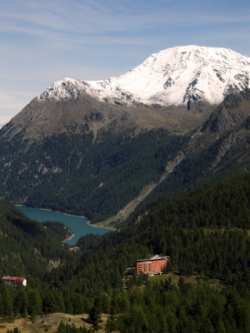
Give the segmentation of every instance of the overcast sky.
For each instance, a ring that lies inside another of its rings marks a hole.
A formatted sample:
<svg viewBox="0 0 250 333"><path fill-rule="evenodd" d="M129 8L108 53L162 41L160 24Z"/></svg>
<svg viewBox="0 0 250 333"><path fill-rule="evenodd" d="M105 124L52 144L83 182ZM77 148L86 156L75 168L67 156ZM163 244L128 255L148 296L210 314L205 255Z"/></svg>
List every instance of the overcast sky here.
<svg viewBox="0 0 250 333"><path fill-rule="evenodd" d="M152 53L171 46L192 44L228 47L250 56L250 0L244 0L112 0L0 0L0 124L4 123L23 108L33 97L39 94L54 81L66 77L72 77L82 79L100 79L115 75L120 74L139 64Z"/></svg>

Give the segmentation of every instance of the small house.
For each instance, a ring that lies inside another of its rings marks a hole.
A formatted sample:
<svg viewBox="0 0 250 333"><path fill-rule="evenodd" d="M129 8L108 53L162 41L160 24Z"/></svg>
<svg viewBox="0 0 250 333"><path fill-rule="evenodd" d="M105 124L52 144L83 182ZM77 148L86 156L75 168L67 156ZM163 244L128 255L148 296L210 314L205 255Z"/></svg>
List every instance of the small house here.
<svg viewBox="0 0 250 333"><path fill-rule="evenodd" d="M26 287L27 285L27 279L23 277L11 276L4 276L0 279L7 285L20 286Z"/></svg>

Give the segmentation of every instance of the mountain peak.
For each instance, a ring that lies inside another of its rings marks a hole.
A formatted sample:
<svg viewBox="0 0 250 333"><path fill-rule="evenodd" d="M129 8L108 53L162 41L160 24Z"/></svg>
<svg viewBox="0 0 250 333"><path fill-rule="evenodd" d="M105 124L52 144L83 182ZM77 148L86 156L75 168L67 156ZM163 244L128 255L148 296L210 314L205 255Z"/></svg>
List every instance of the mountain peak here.
<svg viewBox="0 0 250 333"><path fill-rule="evenodd" d="M67 78L61 81L56 82L40 96L41 99L48 98L62 99L77 98L82 91L100 100L112 102L118 102L126 104L136 102L147 104L158 104L166 106L173 105L182 105L200 102L205 102L211 104L217 104L221 103L227 94L233 91L241 91L250 87L250 58L244 56L230 49L190 45L165 49L148 57L142 64L122 75L99 81L80 81Z"/></svg>
<svg viewBox="0 0 250 333"><path fill-rule="evenodd" d="M41 100L54 99L58 100L73 99L77 99L79 96L81 91L86 89L87 84L86 82L77 80L72 78L67 78L67 77L62 80L55 81L52 86L47 89L40 95L39 99Z"/></svg>

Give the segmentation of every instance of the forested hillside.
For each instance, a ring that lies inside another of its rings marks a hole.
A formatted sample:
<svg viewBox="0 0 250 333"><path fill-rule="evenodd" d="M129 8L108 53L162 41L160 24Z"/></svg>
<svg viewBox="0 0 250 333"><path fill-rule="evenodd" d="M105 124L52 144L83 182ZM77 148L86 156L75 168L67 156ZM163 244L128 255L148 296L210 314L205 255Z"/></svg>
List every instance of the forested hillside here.
<svg viewBox="0 0 250 333"><path fill-rule="evenodd" d="M8 170L8 177L6 177L7 170L3 168L4 172L0 171L1 193L9 200L17 202L27 203L34 207L41 207L83 214L93 221L100 220L100 217L106 218L118 211L128 202L138 195L143 187L152 181L156 181L164 169L167 161L172 159L177 151L186 139L185 136L172 134L167 130L161 130L145 131L135 136L135 129L120 134L114 133L110 130L101 133L98 140L91 134L71 134L62 134L44 139L40 142L32 143L23 141L19 136L10 141L5 139L1 142L3 147L0 154L6 154L11 160L11 166ZM19 172L23 176L16 180L16 176ZM2 131L8 133L9 127L7 126ZM14 159L16 150L19 154ZM34 171L39 176L34 178ZM24 146L29 147L24 152ZM21 171L19 165L23 166Z"/></svg>
<svg viewBox="0 0 250 333"><path fill-rule="evenodd" d="M102 238L87 237L80 240L79 244L82 249L84 265L78 268L82 277L86 276L86 282L82 288L86 288L91 283L91 290L96 291L100 282L105 289L110 281L109 275L121 274L126 265L131 265L135 259L144 255L158 253L171 256L172 268L181 272L190 274L196 272L217 277L230 284L235 277L237 284L244 281L242 275L249 279L249 251L250 241L249 237L250 221L250 174L246 174L228 178L221 182L205 186L196 191L181 194L174 199L158 203L153 206L148 207L143 215L136 217L121 231L117 234L112 234ZM94 274L91 269L102 270L102 274ZM95 277L90 282L87 278L89 274ZM111 282L116 282L119 286L120 277ZM93 263L93 252L94 254L95 263ZM88 256L92 256L90 262ZM113 269L109 269L110 265Z"/></svg>
<svg viewBox="0 0 250 333"><path fill-rule="evenodd" d="M0 205L0 275L6 274L11 275L18 275L23 274L34 277L44 275L44 273L48 268L49 260L57 260L65 256L64 250L62 244L66 231L63 227L58 225L56 229L54 224L41 224L32 221L23 216L15 207L5 201L1 200Z"/></svg>
<svg viewBox="0 0 250 333"><path fill-rule="evenodd" d="M71 283L71 288L79 290L82 294L91 295L95 301L98 293L102 295L99 300L102 311L119 313L124 311L126 314L113 321L122 332L162 332L162 326L169 332L204 332L205 326L209 332L247 332L249 328L249 321L248 314L250 303L249 291L250 279L250 175L246 174L227 178L222 182L205 186L197 191L180 195L171 201L160 202L153 207L149 207L144 215L137 218L118 235L107 236L93 247L93 241L83 238L80 243L83 253L81 265L76 268L74 277ZM222 288L212 288L209 282L185 287L175 287L169 283L158 286L148 286L145 290L118 292L122 287L122 279L125 267L133 265L135 259L156 253L167 255L171 257L171 271L176 272L178 276L200 276L202 281L217 279ZM227 310L231 313L230 318L226 314ZM107 294L108 289L113 292Z"/></svg>
<svg viewBox="0 0 250 333"><path fill-rule="evenodd" d="M65 260L63 265L46 274L43 281L34 288L26 290L28 299L32 299L29 293L36 293L36 302L27 302L26 313L38 313L64 311L71 313L79 313L88 312L97 327L101 312L108 313L107 332L118 331L126 333L150 332L155 333L174 332L211 332L228 333L239 332L248 333L250 328L249 314L250 306L250 238L249 234L250 224L250 174L243 174L228 178L223 181L205 186L193 192L181 194L174 198L148 207L142 215L135 217L119 232L109 234L103 237L88 236L79 241L79 252L69 260ZM135 278L124 288L124 272L127 267L134 265L136 259L146 257L156 253L170 256L171 262L168 275L153 279ZM10 304L16 304L16 290L6 291L9 295ZM38 304L36 309L33 304Z"/></svg>

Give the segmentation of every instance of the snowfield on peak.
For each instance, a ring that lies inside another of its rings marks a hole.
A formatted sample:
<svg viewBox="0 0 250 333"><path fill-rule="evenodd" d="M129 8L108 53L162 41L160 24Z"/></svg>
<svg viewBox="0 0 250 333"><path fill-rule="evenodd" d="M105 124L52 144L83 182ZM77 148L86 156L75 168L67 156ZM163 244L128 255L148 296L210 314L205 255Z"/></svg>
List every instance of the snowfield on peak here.
<svg viewBox="0 0 250 333"><path fill-rule="evenodd" d="M106 80L94 81L80 81L67 78L61 81L56 82L39 97L41 100L51 98L59 100L64 99L76 99L83 92L102 101L107 101L113 103L122 103L129 104L135 102L147 104L158 104L166 106L175 105L189 105L196 102L206 102L210 104L217 104L221 103L226 95L233 91L241 91L250 87L250 58L244 56L230 49L195 46L185 46L166 49L154 54L145 60L142 64L123 75L116 77L112 77Z"/></svg>

